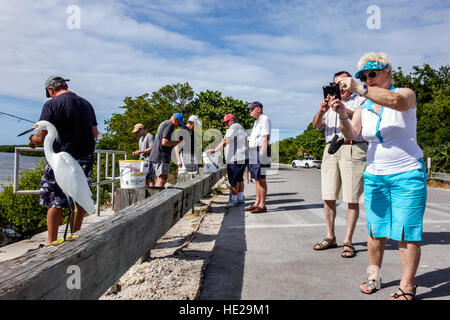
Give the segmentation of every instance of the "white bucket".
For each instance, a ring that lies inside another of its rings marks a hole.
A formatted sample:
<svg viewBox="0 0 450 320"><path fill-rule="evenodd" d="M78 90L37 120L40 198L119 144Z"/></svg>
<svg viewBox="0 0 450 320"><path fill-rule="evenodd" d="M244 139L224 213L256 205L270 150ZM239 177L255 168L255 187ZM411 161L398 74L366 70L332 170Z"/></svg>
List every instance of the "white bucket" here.
<svg viewBox="0 0 450 320"><path fill-rule="evenodd" d="M119 160L120 178L120 188L145 188L146 178L146 174L142 172L142 166L143 160Z"/></svg>
<svg viewBox="0 0 450 320"><path fill-rule="evenodd" d="M213 173L217 172L219 165L219 160L221 152L219 151L220 152L213 153L208 155L205 153L202 154L204 164L203 173Z"/></svg>

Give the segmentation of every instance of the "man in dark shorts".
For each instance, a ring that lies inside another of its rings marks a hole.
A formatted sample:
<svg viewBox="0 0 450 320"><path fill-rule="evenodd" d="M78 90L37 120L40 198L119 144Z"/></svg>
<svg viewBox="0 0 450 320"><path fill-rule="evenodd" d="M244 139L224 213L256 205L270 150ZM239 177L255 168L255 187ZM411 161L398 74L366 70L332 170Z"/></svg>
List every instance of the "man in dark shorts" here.
<svg viewBox="0 0 450 320"><path fill-rule="evenodd" d="M70 80L57 76L50 76L45 83L46 96L51 99L44 104L41 114L40 119L48 121L56 127L59 137L59 141L55 141L53 145L55 153L64 151L70 154L79 163L83 170L90 186L90 178L94 161L94 156L95 140L98 134L96 116L92 105L85 99L68 90L67 81ZM68 202L65 194L56 183L53 171L49 165L47 165L40 184L40 205L48 206L47 217L48 236L46 244L47 246L57 239L59 225L61 224L63 213L63 207L68 207ZM42 145L47 134L47 130L42 130L34 135L30 136L28 145L33 148L37 145ZM74 233L81 228L85 212L81 206L77 205L78 213L75 221L71 221L72 229Z"/></svg>
<svg viewBox="0 0 450 320"><path fill-rule="evenodd" d="M225 206L226 208L239 206L244 204L244 181L243 176L248 160L247 135L244 128L237 122L233 114L227 114L222 122L227 128L225 136L221 143L213 149L208 149L204 152L208 154L217 152L225 147L225 152L224 154L227 165L228 179L231 186L231 197L229 202Z"/></svg>
<svg viewBox="0 0 450 320"><path fill-rule="evenodd" d="M268 116L263 113L263 106L260 102L256 101L247 107L251 115L255 120L249 141L249 169L252 178L256 180L256 196L255 203L251 206L244 209L253 213L262 213L267 211L266 202L267 191L266 174L267 168L270 167L270 146L271 122Z"/></svg>
<svg viewBox="0 0 450 320"><path fill-rule="evenodd" d="M180 143L182 140L172 140L172 134L175 128L180 127L186 128L183 115L180 113L174 113L169 120L166 120L161 123L158 128L152 150L149 159L153 166L157 179L155 185L157 187L164 187L170 171L170 165L171 155L173 147Z"/></svg>

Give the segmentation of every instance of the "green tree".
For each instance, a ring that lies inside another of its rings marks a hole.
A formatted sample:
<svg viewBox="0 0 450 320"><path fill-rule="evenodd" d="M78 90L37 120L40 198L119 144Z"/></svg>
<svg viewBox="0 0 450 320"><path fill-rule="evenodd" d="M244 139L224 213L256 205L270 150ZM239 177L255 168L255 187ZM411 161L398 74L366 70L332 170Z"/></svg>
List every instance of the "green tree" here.
<svg viewBox="0 0 450 320"><path fill-rule="evenodd" d="M97 148L102 149L111 149L128 151L129 157L137 147L137 136L132 133L132 129L136 123L142 123L152 134L156 134L157 128L162 121L169 119L174 112L184 112L187 107L193 98L194 92L188 83L178 84L167 85L152 93L151 97L146 93L135 98L127 97L124 100L125 105L118 107L125 110L123 113L115 113L110 119L105 121L106 127L106 132L98 144Z"/></svg>
<svg viewBox="0 0 450 320"><path fill-rule="evenodd" d="M397 87L406 87L415 91L417 102L417 139L419 146L424 150L424 158L432 157L432 170L440 172L448 172L450 168L448 159L450 138L450 68L448 65L442 66L436 70L432 68L426 63L422 67L414 66L412 72L408 75L404 75L402 69L398 67L398 71L393 72L393 79Z"/></svg>
<svg viewBox="0 0 450 320"><path fill-rule="evenodd" d="M253 123L253 119L247 109L249 103L229 97L222 97L222 93L218 91L213 91L208 90L198 93L195 98L186 109L186 114L194 114L198 116L202 122L203 126L203 129L210 129L212 128L220 130L224 135L226 128L221 122L226 114L231 113L235 116L238 122L246 129L252 128Z"/></svg>

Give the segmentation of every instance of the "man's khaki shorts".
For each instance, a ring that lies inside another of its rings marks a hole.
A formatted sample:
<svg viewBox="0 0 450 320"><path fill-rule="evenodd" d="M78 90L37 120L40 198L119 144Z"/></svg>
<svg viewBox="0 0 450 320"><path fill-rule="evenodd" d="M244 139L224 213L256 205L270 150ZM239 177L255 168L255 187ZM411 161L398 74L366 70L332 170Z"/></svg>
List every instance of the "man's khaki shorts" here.
<svg viewBox="0 0 450 320"><path fill-rule="evenodd" d="M346 203L359 203L363 190L363 175L366 165L367 142L362 143L342 145L338 151L334 154L328 154L329 143L324 150L321 169L322 200L338 200L340 191L342 188L342 201Z"/></svg>

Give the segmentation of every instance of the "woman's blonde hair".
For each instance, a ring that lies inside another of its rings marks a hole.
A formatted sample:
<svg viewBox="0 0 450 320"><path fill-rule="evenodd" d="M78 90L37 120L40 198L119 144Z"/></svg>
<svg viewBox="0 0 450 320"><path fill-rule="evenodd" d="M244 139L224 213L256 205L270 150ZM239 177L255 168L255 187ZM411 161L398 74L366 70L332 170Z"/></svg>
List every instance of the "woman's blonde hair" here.
<svg viewBox="0 0 450 320"><path fill-rule="evenodd" d="M366 54L361 57L358 63L358 70L362 69L367 62L371 61L375 61L378 63L384 64L385 65L389 65L392 70L392 65L390 60L387 54L385 53L379 53L371 52Z"/></svg>

